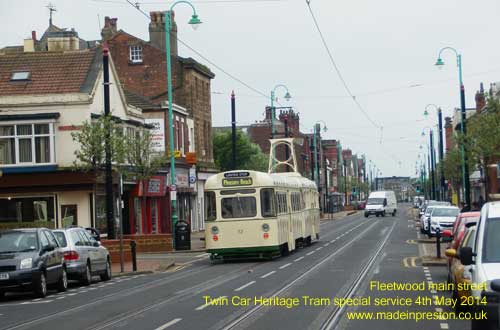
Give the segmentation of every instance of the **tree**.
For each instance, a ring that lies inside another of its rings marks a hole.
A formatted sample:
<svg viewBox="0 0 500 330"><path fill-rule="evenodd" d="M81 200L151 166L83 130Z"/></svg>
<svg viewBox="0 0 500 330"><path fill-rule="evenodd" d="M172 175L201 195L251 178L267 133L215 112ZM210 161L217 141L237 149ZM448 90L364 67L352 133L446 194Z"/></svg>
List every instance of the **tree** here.
<svg viewBox="0 0 500 330"><path fill-rule="evenodd" d="M96 182L94 185L94 196L97 197L97 182L101 181L103 171L105 167L105 150L106 132L110 131L111 159L116 170L120 169L124 162L127 151L127 147L123 135L123 127L119 125L109 116L100 116L96 121L85 121L82 127L79 131L71 133L72 138L80 147L73 152L76 158L73 164L73 169L88 172L93 172ZM98 220L97 204L94 208L94 219ZM101 229L107 227L101 226Z"/></svg>
<svg viewBox="0 0 500 330"><path fill-rule="evenodd" d="M214 156L215 164L223 171L239 169L262 171L267 171L268 165L268 157L261 151L259 146L251 142L248 136L244 134L241 130L237 130L236 137L236 168L232 169L232 162L231 158L232 150L232 135L231 131L216 132L213 138Z"/></svg>
<svg viewBox="0 0 500 330"><path fill-rule="evenodd" d="M496 160L500 159L500 101L490 97L487 102L486 108L479 114L472 117L468 120L467 135L464 140L472 158L483 170L485 176L486 192L486 200L488 200L488 185L489 181L488 170L488 165Z"/></svg>

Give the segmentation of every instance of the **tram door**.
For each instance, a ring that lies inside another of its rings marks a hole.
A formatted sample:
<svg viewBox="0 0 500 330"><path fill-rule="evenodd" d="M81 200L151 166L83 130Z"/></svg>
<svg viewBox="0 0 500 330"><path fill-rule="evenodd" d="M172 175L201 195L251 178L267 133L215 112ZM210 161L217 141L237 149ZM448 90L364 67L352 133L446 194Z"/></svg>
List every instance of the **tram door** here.
<svg viewBox="0 0 500 330"><path fill-rule="evenodd" d="M291 195L289 191L287 189L286 197L287 195L287 218L289 230L288 235L288 247L290 252L294 250L295 250L295 239L294 235L295 231L293 219L292 214Z"/></svg>

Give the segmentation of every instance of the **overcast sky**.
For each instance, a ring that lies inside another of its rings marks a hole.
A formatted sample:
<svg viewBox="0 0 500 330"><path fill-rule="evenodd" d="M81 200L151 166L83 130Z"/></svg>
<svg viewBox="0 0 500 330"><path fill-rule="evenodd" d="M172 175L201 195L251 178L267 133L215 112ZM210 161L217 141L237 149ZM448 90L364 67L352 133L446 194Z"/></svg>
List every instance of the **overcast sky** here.
<svg viewBox="0 0 500 330"><path fill-rule="evenodd" d="M179 4L176 8L179 38L224 70L265 95L244 86L181 45L179 51L181 56L191 56L210 67L216 76L212 84L212 113L214 126L230 125L230 94L233 89L237 97L237 122L242 125L262 119L265 106L269 104L269 93L277 83L284 83L294 98L288 103L301 113L302 132L309 132L318 120L326 121L328 128L325 138L339 139L343 147L347 147L373 161L385 176L400 175L415 176L415 165L421 143L425 147L427 140L421 137L422 130L435 124L437 117L435 111L425 120L423 114L426 105L431 103L441 106L445 116L451 115L453 108L459 106L458 74L455 55L450 52L444 53L443 59L447 64L441 71L433 67L439 51L444 46L452 46L462 53L467 107L475 107L474 95L482 81L488 89L490 83L500 80L500 52L499 33L500 2L496 0L422 0L418 1L398 0L311 0L310 4L334 58L348 86L364 110L383 131L375 126L364 116L348 94L332 65L316 29L305 0L200 0L194 2L203 25L195 32L187 24L191 14L190 8ZM105 16L118 17L118 28L148 41L148 19L124 0L51 0L57 9L53 23L60 27L73 28L86 40L99 39ZM40 37L48 25L47 0L0 0L1 25L0 48L9 45L20 45L35 29ZM139 7L144 11L167 10L171 3L154 0L143 0ZM281 99L284 94L280 89L276 95ZM283 98L279 104L288 105Z"/></svg>

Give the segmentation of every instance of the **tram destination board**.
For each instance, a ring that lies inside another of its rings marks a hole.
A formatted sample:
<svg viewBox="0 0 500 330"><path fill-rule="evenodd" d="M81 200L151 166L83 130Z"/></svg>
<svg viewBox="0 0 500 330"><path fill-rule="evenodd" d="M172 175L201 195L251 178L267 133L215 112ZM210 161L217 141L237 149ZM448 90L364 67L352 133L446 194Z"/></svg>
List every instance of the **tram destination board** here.
<svg viewBox="0 0 500 330"><path fill-rule="evenodd" d="M224 178L222 181L222 186L226 187L245 186L249 186L253 184L253 182L252 178Z"/></svg>
<svg viewBox="0 0 500 330"><path fill-rule="evenodd" d="M250 175L250 173L246 171L243 171L239 172L232 172L224 173L224 177L227 178L234 178L249 177Z"/></svg>

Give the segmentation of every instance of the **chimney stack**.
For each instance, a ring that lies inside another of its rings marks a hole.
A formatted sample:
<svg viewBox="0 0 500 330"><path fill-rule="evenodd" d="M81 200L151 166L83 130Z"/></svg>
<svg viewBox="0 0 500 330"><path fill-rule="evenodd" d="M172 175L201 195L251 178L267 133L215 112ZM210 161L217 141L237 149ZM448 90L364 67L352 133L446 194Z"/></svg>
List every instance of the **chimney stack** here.
<svg viewBox="0 0 500 330"><path fill-rule="evenodd" d="M480 90L476 92L475 98L476 106L476 111L477 113L481 113L482 109L486 106L486 101L484 91L484 87L482 82L480 85Z"/></svg>
<svg viewBox="0 0 500 330"><path fill-rule="evenodd" d="M166 50L165 39L166 35L165 22L165 12L154 11L156 12L150 12L151 21L149 25L150 42L156 47L164 51ZM175 16L174 11L171 11L170 45L171 54L172 58L178 56L177 31L177 26L175 20Z"/></svg>
<svg viewBox="0 0 500 330"><path fill-rule="evenodd" d="M105 22L104 27L101 32L101 36L104 42L112 38L117 32L117 18L111 18L107 16L105 18Z"/></svg>
<svg viewBox="0 0 500 330"><path fill-rule="evenodd" d="M451 146L453 131L452 119L449 117L445 117L445 126L444 124L445 132L445 137L446 146L445 148L447 154L450 149L451 149L452 145Z"/></svg>

